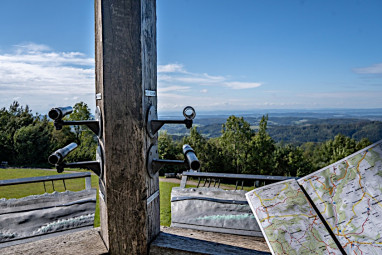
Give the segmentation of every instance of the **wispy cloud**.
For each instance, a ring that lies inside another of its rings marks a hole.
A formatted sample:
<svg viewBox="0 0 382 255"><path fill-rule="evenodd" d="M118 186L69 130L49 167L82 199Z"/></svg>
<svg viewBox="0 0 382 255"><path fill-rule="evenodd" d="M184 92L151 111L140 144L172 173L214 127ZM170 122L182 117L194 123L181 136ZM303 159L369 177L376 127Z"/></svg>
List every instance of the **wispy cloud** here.
<svg viewBox="0 0 382 255"><path fill-rule="evenodd" d="M211 110L215 109L244 108L253 103L253 97L247 102L241 97L243 93L238 93L238 90L245 90L254 89L263 85L259 82L245 81L239 81L228 75L214 75L204 72L197 73L188 71L183 64L175 64L159 65L157 69L158 73L158 109L176 111L187 105L191 105L198 109ZM253 94L250 91L247 95Z"/></svg>
<svg viewBox="0 0 382 255"><path fill-rule="evenodd" d="M239 89L249 89L256 88L262 85L261 83L257 82L247 82L235 81L231 78L226 76L218 76L212 75L205 73L195 73L189 72L185 69L183 65L179 64L168 64L166 65L159 65L157 71L158 69L158 80L159 84L167 84L169 83L173 84L175 83L181 86L185 84L189 86L192 85L203 85L222 86L238 90Z"/></svg>
<svg viewBox="0 0 382 255"><path fill-rule="evenodd" d="M182 91L189 91L190 89L190 87L188 86L169 86L167 87L159 87L158 90L160 92L179 91L177 92Z"/></svg>
<svg viewBox="0 0 382 255"><path fill-rule="evenodd" d="M221 76L213 76L206 74L198 74L182 73L183 75L176 74L170 75L167 74L165 75L158 74L158 81L163 82L170 82L175 83L173 82L182 83L190 83L202 85L209 85L223 82L227 79Z"/></svg>
<svg viewBox="0 0 382 255"><path fill-rule="evenodd" d="M247 82L225 82L224 84L228 87L232 88L233 89L247 89L260 87L262 85L261 83Z"/></svg>
<svg viewBox="0 0 382 255"><path fill-rule="evenodd" d="M53 50L48 46L43 44L36 44L32 42L28 42L30 43L18 44L20 45L15 45L16 51L19 53L23 51L32 52L36 52L49 51Z"/></svg>
<svg viewBox="0 0 382 255"><path fill-rule="evenodd" d="M358 68L353 69L354 72L360 74L382 74L382 63L379 63L368 67Z"/></svg>
<svg viewBox="0 0 382 255"><path fill-rule="evenodd" d="M169 64L165 65L158 65L157 70L158 73L172 73L177 72L182 73L186 73L186 71L184 69L183 65L179 64Z"/></svg>
<svg viewBox="0 0 382 255"><path fill-rule="evenodd" d="M0 90L3 94L20 92L31 94L73 94L80 95L83 93L94 93L94 58L89 58L78 52L56 52L49 49L49 47L42 45L29 44L17 46L14 52L0 55Z"/></svg>
<svg viewBox="0 0 382 255"><path fill-rule="evenodd" d="M5 53L0 53L0 91L3 96L2 102L7 103L13 99L28 100L27 103L33 107L33 102L37 105L36 109L43 109L43 104L58 103L66 98L70 98L74 103L80 100L85 101L90 98L94 98L95 82L94 63L94 59L90 58L79 52L65 52L55 51L48 46L31 43L16 45L13 50Z"/></svg>

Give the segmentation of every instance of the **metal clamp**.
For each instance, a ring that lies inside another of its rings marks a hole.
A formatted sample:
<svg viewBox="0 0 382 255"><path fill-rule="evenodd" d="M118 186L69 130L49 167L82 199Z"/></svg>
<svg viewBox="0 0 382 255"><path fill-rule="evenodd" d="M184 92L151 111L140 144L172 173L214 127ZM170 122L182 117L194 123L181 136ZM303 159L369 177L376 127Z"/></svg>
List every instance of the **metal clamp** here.
<svg viewBox="0 0 382 255"><path fill-rule="evenodd" d="M185 157L185 160L175 160L159 159L158 149L157 145L153 144L150 148L148 152L147 159L147 169L148 173L151 178L154 177L157 172L165 165L176 165L188 167L188 168L197 171L200 167L200 163L198 159L195 154L194 150L187 144L183 145L183 153Z"/></svg>
<svg viewBox="0 0 382 255"><path fill-rule="evenodd" d="M88 161L68 163L64 163L63 161L67 155L78 147L77 143L72 143L56 151L49 156L48 160L50 164L55 165L56 168L58 173L62 173L63 172L65 168L82 168L90 170L94 172L97 176L102 177L103 173L103 157L102 148L100 145L97 147L96 156L96 161Z"/></svg>
<svg viewBox="0 0 382 255"><path fill-rule="evenodd" d="M160 128L165 124L185 124L188 129L192 127L193 121L196 115L196 113L193 107L189 106L185 107L183 110L183 114L185 118L184 120L158 120L157 118L157 114L156 109L154 106L150 106L148 111L147 114L146 119L147 131L150 137L153 138Z"/></svg>
<svg viewBox="0 0 382 255"><path fill-rule="evenodd" d="M62 118L69 114L73 112L73 108L69 106L67 107L61 107L53 108L49 111L48 116L52 119L54 120L54 125L56 129L57 130L61 130L64 125L85 125L91 130L100 138L102 137L102 117L101 112L99 107L98 105L96 109L95 116L96 120L71 121L63 121Z"/></svg>

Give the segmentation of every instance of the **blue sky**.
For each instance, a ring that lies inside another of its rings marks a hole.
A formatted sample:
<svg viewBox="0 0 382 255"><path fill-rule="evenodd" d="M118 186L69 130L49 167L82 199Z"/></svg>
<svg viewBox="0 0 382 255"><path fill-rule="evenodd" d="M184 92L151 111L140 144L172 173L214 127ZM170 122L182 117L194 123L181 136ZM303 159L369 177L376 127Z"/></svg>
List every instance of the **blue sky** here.
<svg viewBox="0 0 382 255"><path fill-rule="evenodd" d="M157 0L158 58L158 107L160 111L179 111L186 105L192 105L199 111L248 111L258 109L311 109L334 108L382 108L382 102L382 1L360 0L278 0ZM0 5L0 106L8 106L15 99L23 105L27 104L35 111L45 113L53 106L70 105L83 100L94 110L94 29L93 0L32 0L1 0Z"/></svg>

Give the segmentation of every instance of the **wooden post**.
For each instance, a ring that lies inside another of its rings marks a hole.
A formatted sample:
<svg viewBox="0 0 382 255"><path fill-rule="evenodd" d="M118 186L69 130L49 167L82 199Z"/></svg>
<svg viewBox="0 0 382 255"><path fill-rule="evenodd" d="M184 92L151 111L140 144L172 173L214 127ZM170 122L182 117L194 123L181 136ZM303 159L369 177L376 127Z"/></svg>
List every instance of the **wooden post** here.
<svg viewBox="0 0 382 255"><path fill-rule="evenodd" d="M100 108L103 118L103 135L100 139L100 143L104 150L104 172L100 186L100 208L102 237L111 254L146 254L150 243L159 232L160 221L159 204L159 182L158 173L151 179L146 170L146 156L150 145L157 142L157 136L151 139L146 130L146 114L150 104L156 108L157 101L156 96L145 96L145 90L156 91L156 67L157 63L156 42L156 0L95 0L95 30L96 52L96 82L97 104Z"/></svg>

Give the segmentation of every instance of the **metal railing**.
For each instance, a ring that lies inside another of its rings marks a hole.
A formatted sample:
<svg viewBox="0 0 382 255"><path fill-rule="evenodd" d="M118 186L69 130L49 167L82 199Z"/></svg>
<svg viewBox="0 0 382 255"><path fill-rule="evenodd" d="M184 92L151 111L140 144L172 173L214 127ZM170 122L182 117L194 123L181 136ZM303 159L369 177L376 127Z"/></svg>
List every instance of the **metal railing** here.
<svg viewBox="0 0 382 255"><path fill-rule="evenodd" d="M241 190L244 186L244 181L248 181L250 180L254 181L254 187L259 187L261 182L265 184L282 181L290 179L299 179L295 177L275 176L263 175L237 174L214 173L210 172L189 172L187 171L182 173L182 178L180 186L181 188L185 188L188 177L198 178L198 183L197 187L199 187L202 181L204 181L203 187L206 187L207 181L209 188L214 181L213 187L220 187L221 180L225 179L228 180L236 180L235 191L238 187L239 181L241 181Z"/></svg>
<svg viewBox="0 0 382 255"><path fill-rule="evenodd" d="M64 174L59 175L43 176L36 177L20 178L16 179L0 180L0 187L3 186L15 185L32 183L36 183L43 182L45 191L46 191L45 182L52 182L52 186L54 191L54 181L57 181L62 180L66 191L66 187L65 180L71 179L84 178L85 178L85 189L87 190L91 189L91 173L89 172L80 172L82 173Z"/></svg>

